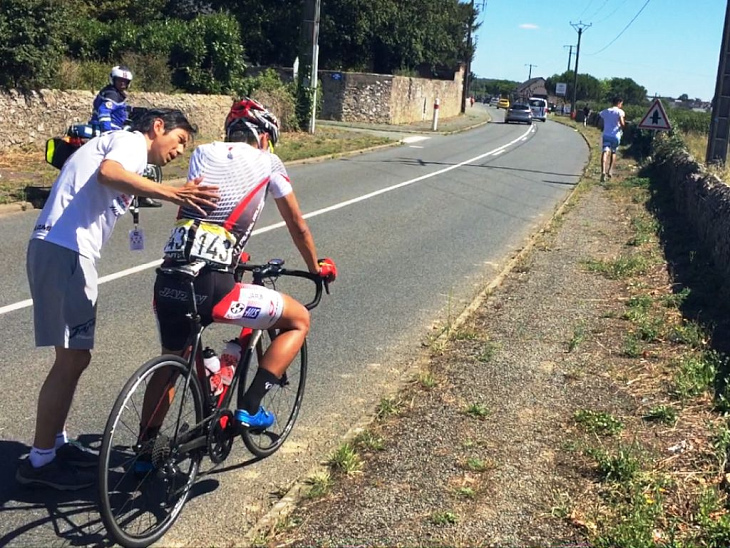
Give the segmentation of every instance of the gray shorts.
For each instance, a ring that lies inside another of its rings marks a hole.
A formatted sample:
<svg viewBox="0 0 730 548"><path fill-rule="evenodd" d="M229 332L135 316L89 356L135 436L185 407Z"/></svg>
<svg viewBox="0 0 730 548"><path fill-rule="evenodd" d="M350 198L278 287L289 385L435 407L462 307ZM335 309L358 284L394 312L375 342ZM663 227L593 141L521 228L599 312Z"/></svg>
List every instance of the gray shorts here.
<svg viewBox="0 0 730 548"><path fill-rule="evenodd" d="M96 306L98 293L97 282L97 274L93 261L74 251L43 240L33 239L29 242L27 254L27 274L33 301L35 337L36 346L58 346L70 349L93 349L96 318Z"/></svg>

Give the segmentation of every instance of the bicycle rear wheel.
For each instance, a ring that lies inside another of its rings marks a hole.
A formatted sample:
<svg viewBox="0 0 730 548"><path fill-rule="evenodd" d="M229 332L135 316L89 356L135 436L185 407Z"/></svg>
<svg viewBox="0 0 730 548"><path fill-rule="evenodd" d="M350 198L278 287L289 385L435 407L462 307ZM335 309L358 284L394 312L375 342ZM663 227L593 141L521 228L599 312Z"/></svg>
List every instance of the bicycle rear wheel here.
<svg viewBox="0 0 730 548"><path fill-rule="evenodd" d="M263 399L262 404L267 411L274 413L275 421L271 427L265 430L245 429L242 433L242 440L251 453L260 458L268 457L281 447L293 428L299 413L304 393L307 370L307 346L305 341L299 353L292 362L277 386L273 387ZM261 357L271 343L272 338L277 334L276 330L270 330L263 333L259 340L247 367L241 373L241 377L238 386L238 408L242 407L243 395L253 379L258 368Z"/></svg>
<svg viewBox="0 0 730 548"><path fill-rule="evenodd" d="M108 532L114 541L123 546L132 548L145 547L160 539L175 522L187 499L198 472L202 454L199 449L184 454L179 451L180 436L192 433L203 419L203 397L197 377L193 374L184 391L188 365L181 357L167 355L152 359L139 368L123 388L115 403L106 425L100 453L98 486L101 517ZM170 406L157 435L143 443L139 442L144 394L154 374L174 394L163 388L161 396L152 405L153 409L170 397ZM178 443L174 442L177 431Z"/></svg>

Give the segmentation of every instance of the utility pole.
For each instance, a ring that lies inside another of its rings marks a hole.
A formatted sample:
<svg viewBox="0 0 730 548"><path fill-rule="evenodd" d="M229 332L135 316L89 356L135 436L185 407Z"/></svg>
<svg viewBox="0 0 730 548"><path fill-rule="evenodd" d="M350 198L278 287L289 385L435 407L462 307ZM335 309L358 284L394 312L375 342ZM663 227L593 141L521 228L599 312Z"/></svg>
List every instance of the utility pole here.
<svg viewBox="0 0 730 548"><path fill-rule="evenodd" d="M532 79L531 78L531 72L533 67L537 67L537 65L531 64L525 64L525 66L529 66L528 80Z"/></svg>
<svg viewBox="0 0 730 548"><path fill-rule="evenodd" d="M301 51L301 68L299 72L299 85L301 93L298 99L300 108L307 109L305 113L309 119L307 128L310 133L314 133L315 129L318 58L318 42L320 11L320 0L304 0L304 15L302 28ZM300 117L300 122L304 121Z"/></svg>
<svg viewBox="0 0 730 548"><path fill-rule="evenodd" d="M726 162L730 133L730 1L727 2L726 12L718 68L715 92L712 104L712 112L706 157L706 162Z"/></svg>
<svg viewBox="0 0 730 548"><path fill-rule="evenodd" d="M575 67L572 98L571 111L571 119L575 119L576 107L577 81L578 75L578 71L579 55L581 38L583 30L589 28L592 24L584 24L582 21L576 24L570 23L578 32L578 39L576 49Z"/></svg>
<svg viewBox="0 0 730 548"><path fill-rule="evenodd" d="M472 51L472 28L476 18L474 12L474 0L471 0L470 7L470 16L468 21L467 40L467 55L463 80L463 86L460 111L463 115L466 111L466 97L469 91L469 82Z"/></svg>
<svg viewBox="0 0 730 548"><path fill-rule="evenodd" d="M569 55L568 60L567 71L570 71L571 67L571 63L573 52L573 45L565 45L562 47L567 48L569 48Z"/></svg>

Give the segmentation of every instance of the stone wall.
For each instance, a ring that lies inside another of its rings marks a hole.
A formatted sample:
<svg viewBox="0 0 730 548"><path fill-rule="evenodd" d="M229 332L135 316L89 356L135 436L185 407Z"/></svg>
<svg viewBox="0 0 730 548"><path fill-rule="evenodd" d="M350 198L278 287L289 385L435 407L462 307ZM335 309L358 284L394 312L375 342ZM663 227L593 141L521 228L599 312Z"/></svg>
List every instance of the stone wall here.
<svg viewBox="0 0 730 548"><path fill-rule="evenodd" d="M48 138L63 134L69 125L77 123L86 123L90 117L92 104L95 94L88 91L73 91L43 90L24 93L15 90L5 91L0 90L0 150L13 146L35 146L42 148ZM141 92L130 94L128 103L133 106L178 108L187 114L191 121L199 126L199 135L209 138L222 138L222 125L233 99L227 96L177 94L173 95Z"/></svg>
<svg viewBox="0 0 730 548"><path fill-rule="evenodd" d="M730 187L717 177L706 172L694 158L685 151L674 151L664 154L659 153L654 157L653 167L658 178L664 184L668 184L672 191L675 206L700 244L710 255L717 269L726 279L730 279ZM730 284L726 284L725 290L730 292Z"/></svg>
<svg viewBox="0 0 730 548"><path fill-rule="evenodd" d="M443 80L363 73L328 71L319 71L319 78L322 85L323 105L318 117L322 119L352 122L395 124L406 124L432 118L435 99L440 98L440 117L456 116L460 113L463 78L463 68L454 74L453 80Z"/></svg>
<svg viewBox="0 0 730 548"><path fill-rule="evenodd" d="M319 75L323 92L323 105L318 117L325 120L393 124L404 124L432 118L435 98L440 100L440 118L459 115L464 72L463 68L455 73L452 80L443 80L363 73L350 73L321 70ZM43 148L50 137L62 135L69 125L88 122L95 94L88 91L44 90L26 92L0 90L0 151L12 146L32 146ZM131 106L177 108L186 113L192 122L198 125L201 136L210 139L222 138L222 124L233 100L228 96L131 92L128 101Z"/></svg>

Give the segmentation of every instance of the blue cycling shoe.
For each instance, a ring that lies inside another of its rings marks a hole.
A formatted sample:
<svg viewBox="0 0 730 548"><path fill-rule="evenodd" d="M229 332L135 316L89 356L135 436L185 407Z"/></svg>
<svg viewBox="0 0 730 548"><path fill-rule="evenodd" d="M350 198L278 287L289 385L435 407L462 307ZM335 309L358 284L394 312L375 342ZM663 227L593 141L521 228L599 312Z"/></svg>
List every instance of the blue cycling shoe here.
<svg viewBox="0 0 730 548"><path fill-rule="evenodd" d="M133 469L134 473L138 475L145 475L151 472L155 469L151 461L151 455L142 455L134 462Z"/></svg>
<svg viewBox="0 0 730 548"><path fill-rule="evenodd" d="M275 421L274 413L267 412L261 405L256 413L252 415L243 409L238 409L235 413L235 419L242 425L250 428L264 430L272 426Z"/></svg>

